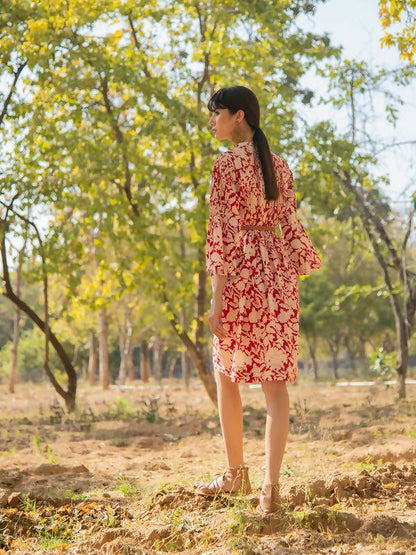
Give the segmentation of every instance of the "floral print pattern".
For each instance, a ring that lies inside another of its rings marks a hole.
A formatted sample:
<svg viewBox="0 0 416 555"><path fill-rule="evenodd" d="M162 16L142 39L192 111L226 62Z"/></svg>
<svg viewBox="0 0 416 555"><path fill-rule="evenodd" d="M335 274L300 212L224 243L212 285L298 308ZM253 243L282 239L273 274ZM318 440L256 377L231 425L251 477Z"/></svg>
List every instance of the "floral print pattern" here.
<svg viewBox="0 0 416 555"><path fill-rule="evenodd" d="M211 275L218 274L228 276L223 295L222 323L227 333L227 338L213 337L213 358L214 368L230 377L231 381L248 383L278 380L295 382L297 374L299 322L298 277L321 267L321 261L306 232L297 218L295 196L292 173L286 162L273 154L273 161L279 188L279 201L267 201L264 194L264 185L259 162L252 142L244 142L217 157L213 169L210 200L210 214L206 247L207 269ZM275 231L253 230L241 230L244 225L281 227L281 238Z"/></svg>

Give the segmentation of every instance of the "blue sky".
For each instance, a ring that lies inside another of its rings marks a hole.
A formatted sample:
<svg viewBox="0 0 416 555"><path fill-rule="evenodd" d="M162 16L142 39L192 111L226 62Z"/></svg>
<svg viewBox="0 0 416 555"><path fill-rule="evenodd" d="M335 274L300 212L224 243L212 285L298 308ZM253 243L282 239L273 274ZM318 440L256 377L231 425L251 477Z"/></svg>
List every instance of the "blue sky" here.
<svg viewBox="0 0 416 555"><path fill-rule="evenodd" d="M305 25L316 32L328 32L333 44L343 46L343 58L364 60L374 66L379 65L390 67L396 67L399 63L399 55L396 49L382 49L380 45L380 39L383 34L383 30L379 21L377 0L330 0L319 6L315 15L305 21ZM389 173L391 180L391 185L386 191L392 199L401 202L409 198L412 191L416 190L416 167L413 161L416 157L416 145L387 150L378 168L381 174ZM408 87L400 93L405 102L400 114L398 123L395 129L385 123L384 113L380 111L375 132L382 140L401 141L416 140L416 107L415 82L412 87ZM343 124L340 118L339 123L341 128Z"/></svg>

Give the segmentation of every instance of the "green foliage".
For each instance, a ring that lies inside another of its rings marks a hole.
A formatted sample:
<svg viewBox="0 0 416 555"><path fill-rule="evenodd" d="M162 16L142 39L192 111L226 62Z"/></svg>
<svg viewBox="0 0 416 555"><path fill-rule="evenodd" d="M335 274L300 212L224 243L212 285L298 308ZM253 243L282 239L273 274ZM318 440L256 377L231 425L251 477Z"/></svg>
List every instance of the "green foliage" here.
<svg viewBox="0 0 416 555"><path fill-rule="evenodd" d="M144 401L144 408L140 409L145 418L149 423L153 423L158 421L161 417L159 412L160 410L160 402L158 398L152 398Z"/></svg>
<svg viewBox="0 0 416 555"><path fill-rule="evenodd" d="M22 332L19 343L18 354L18 374L20 380L38 382L43 379L43 374L45 343L44 336L36 329L29 329ZM0 377L6 382L10 367L10 362L12 346L12 342L8 342L0 351ZM62 374L59 360L53 349L50 353L50 367L57 369L54 374L58 376Z"/></svg>
<svg viewBox="0 0 416 555"><path fill-rule="evenodd" d="M114 398L109 408L106 416L110 419L127 419L131 418L136 415L137 411L133 409L131 401L128 399L120 397L121 398Z"/></svg>
<svg viewBox="0 0 416 555"><path fill-rule="evenodd" d="M24 281L37 287L43 274L39 255L44 257L51 287L49 306L54 329L79 355L78 373L84 368L90 333L97 330L97 311L107 307L110 320L110 342L115 352L121 330L127 321L134 329L134 342L156 337L175 350L186 338L205 361L208 337L205 325L209 296L204 253L210 176L213 160L223 147L211 139L206 102L214 89L237 82L252 87L258 95L262 108L262 123L274 151L296 162L298 204L327 263L319 275L301 283L303 332L310 338L334 341L349 334L357 338L364 328L379 339L381 325L392 326L379 304L387 304L368 264L362 272L360 255L368 249L357 223L357 204L353 194L342 185L347 177L359 184L365 199L385 226L393 224L395 216L379 188L380 179L374 176L375 153L361 142L356 119L344 133L326 121L307 127L297 113L298 104L311 105L315 94L301 84L303 76L312 68L326 78L329 90L326 100L349 113L372 92L383 89L387 116L394 123L401 100L391 94L391 83L406 85L414 74L408 67L395 72L371 68L360 60L329 61L340 54L326 36L302 30L300 15L313 13L319 2L217 1L211 2L87 0L86 4L38 1L35 8L23 0L15 0L0 15L0 72L3 84L0 99L6 118L0 123L3 141L0 147L0 200L6 204L16 195L15 210L41 223L43 246L17 215L10 215L10 243L28 234ZM43 364L42 339L33 332L24 332L19 350L20 379L40 378ZM8 375L9 343L0 351L0 376ZM350 240L355 259L346 270L341 261ZM146 407L143 414L150 422L158 419L157 407ZM366 316L360 319L357 299L369 306ZM51 368L60 368L52 352ZM15 263L17 254L12 248L10 256ZM3 332L0 344L7 342ZM113 375L118 361L114 358Z"/></svg>
<svg viewBox="0 0 416 555"><path fill-rule="evenodd" d="M371 372L374 377L379 380L388 380L392 378L394 374L397 364L397 351L388 352L382 347L374 352L371 357L370 362L370 366Z"/></svg>

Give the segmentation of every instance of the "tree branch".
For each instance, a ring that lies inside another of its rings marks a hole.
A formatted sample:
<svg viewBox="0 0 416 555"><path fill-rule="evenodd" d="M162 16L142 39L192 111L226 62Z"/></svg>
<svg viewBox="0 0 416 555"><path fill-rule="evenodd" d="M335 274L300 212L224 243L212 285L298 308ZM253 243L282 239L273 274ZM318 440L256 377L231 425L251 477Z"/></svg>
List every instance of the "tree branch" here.
<svg viewBox="0 0 416 555"><path fill-rule="evenodd" d="M380 238L386 246L390 255L393 266L399 273L403 277L401 274L401 263L400 258L394 246L383 225L367 204L364 198L361 190L353 185L350 177L347 173L345 177L337 172L333 172L333 175L344 185L346 189L350 191L356 199L361 210L364 215L364 220L372 223Z"/></svg>
<svg viewBox="0 0 416 555"><path fill-rule="evenodd" d="M140 43L138 39L133 20L132 21L131 15L128 15L128 20L135 47L141 52L143 51ZM144 73L147 78L152 78L152 75L149 70L146 64L144 62L143 65L143 69Z"/></svg>
<svg viewBox="0 0 416 555"><path fill-rule="evenodd" d="M18 80L23 70L27 64L27 61L23 62L22 62L14 73L14 78L8 94L4 102L1 114L0 115L0 128L2 124L7 112L14 91Z"/></svg>
<svg viewBox="0 0 416 555"><path fill-rule="evenodd" d="M410 141L405 141L395 142L388 145L384 145L381 149L377 150L374 154L376 156L388 149L407 145L414 145L416 144L416 140L408 140Z"/></svg>
<svg viewBox="0 0 416 555"><path fill-rule="evenodd" d="M114 115L113 107L110 100L109 93L108 79L105 75L101 80L101 90L107 114L114 133L116 142L121 146L122 152L122 161L124 169L124 181L123 190L136 218L140 215L138 203L133 201L132 190L132 178L129 166L126 145L123 134Z"/></svg>

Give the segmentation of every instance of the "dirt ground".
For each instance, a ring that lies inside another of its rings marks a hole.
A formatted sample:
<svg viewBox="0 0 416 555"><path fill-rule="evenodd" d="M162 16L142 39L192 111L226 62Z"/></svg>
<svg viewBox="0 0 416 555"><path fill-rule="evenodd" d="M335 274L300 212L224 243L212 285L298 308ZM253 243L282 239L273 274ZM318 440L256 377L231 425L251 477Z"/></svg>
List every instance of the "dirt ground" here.
<svg viewBox="0 0 416 555"><path fill-rule="evenodd" d="M24 555L38 553L71 554L137 554L182 553L191 555L348 554L416 554L416 385L408 385L408 401L396 405L394 389L383 385L352 387L305 383L290 386L291 406L291 430L281 476L282 504L277 513L268 517L260 514L257 507L264 462L263 432L265 415L261 388L242 386L246 455L254 492L249 496L220 497L210 500L194 495L193 484L199 480L212 477L226 469L217 415L201 384L195 380L187 392L176 379L159 385L135 385L129 388L113 388L106 392L80 385L76 414L65 414L50 386L18 385L16 395L10 395L5 385L0 386L1 449L0 484L0 552Z"/></svg>

